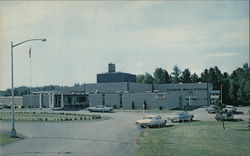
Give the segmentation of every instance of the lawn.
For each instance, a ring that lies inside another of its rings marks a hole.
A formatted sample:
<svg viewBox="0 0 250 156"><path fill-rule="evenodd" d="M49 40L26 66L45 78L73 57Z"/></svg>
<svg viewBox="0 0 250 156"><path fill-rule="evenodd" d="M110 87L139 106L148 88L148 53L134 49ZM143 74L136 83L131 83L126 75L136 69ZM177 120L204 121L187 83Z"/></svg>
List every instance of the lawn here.
<svg viewBox="0 0 250 156"><path fill-rule="evenodd" d="M134 151L134 156L198 156L246 156L250 156L250 132L247 126L247 122L225 122L225 130L222 129L221 123L214 121L210 121L206 122L201 122L183 123L175 124L174 126L157 129L150 129L149 134L143 137L141 144L137 145Z"/></svg>
<svg viewBox="0 0 250 156"><path fill-rule="evenodd" d="M6 131L7 132L4 132L0 131L0 145L8 144L9 143L22 139L22 137L10 137L10 133Z"/></svg>

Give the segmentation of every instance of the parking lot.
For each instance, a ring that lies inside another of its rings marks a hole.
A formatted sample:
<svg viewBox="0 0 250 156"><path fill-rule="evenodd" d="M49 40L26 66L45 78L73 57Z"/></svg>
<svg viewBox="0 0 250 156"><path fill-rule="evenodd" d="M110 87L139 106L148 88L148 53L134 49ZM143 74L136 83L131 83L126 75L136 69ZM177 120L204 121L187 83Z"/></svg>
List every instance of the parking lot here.
<svg viewBox="0 0 250 156"><path fill-rule="evenodd" d="M25 136L25 139L9 144L1 146L1 155L18 156L34 156L38 155L47 156L63 155L86 156L128 156L132 155L132 151L135 144L135 139L139 134L139 128L135 125L135 121L143 116L143 113L137 112L117 112L113 113L94 113L99 114L105 119L98 121L93 121L81 122L77 121L71 122L61 122L51 123L47 122L37 123L16 123L16 129L18 133ZM199 108L189 113L194 114L194 120L207 121L214 121L215 114L209 114L204 110L207 108ZM238 107L238 112L235 116L236 119L241 119L247 121L249 118L249 107ZM4 122L0 121L0 130L10 130L11 126L10 122ZM157 113L165 119L168 113ZM90 114L85 110L77 111L79 113ZM153 112L148 114L154 114Z"/></svg>

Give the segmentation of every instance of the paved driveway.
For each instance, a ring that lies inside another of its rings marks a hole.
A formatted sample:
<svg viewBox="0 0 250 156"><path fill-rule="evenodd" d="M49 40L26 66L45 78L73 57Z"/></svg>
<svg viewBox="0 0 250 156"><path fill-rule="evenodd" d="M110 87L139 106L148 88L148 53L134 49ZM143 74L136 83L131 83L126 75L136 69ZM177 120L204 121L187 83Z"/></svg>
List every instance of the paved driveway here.
<svg viewBox="0 0 250 156"><path fill-rule="evenodd" d="M135 138L137 137L139 132L138 128L134 124L135 120L141 117L143 115L140 113L117 112L119 113L103 113L103 115L101 116L110 117L108 120L97 121L81 122L72 122L50 123L17 123L16 126L17 132L18 132L28 137L27 138L7 145L2 146L1 151L2 156L8 155L11 156L48 156L63 155L72 156L70 155L79 156L131 156ZM0 122L0 130L10 130L10 123L4 122Z"/></svg>

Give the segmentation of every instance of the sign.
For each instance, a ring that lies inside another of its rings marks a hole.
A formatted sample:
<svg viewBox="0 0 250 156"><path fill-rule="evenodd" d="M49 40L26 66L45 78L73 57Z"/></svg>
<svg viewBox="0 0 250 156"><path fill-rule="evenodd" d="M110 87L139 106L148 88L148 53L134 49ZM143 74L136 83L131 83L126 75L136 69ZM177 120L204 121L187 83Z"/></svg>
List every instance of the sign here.
<svg viewBox="0 0 250 156"><path fill-rule="evenodd" d="M156 99L161 100L166 99L166 94L156 94Z"/></svg>

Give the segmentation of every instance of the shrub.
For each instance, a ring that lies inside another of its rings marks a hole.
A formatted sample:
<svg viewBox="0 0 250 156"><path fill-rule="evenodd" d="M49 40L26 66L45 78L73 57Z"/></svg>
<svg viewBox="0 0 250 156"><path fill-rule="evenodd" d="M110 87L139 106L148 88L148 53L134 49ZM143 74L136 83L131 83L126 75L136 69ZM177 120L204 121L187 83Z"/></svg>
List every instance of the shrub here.
<svg viewBox="0 0 250 156"><path fill-rule="evenodd" d="M80 121L81 120L84 118L80 117Z"/></svg>
<svg viewBox="0 0 250 156"><path fill-rule="evenodd" d="M161 106L160 105L159 110L162 110L164 108Z"/></svg>

